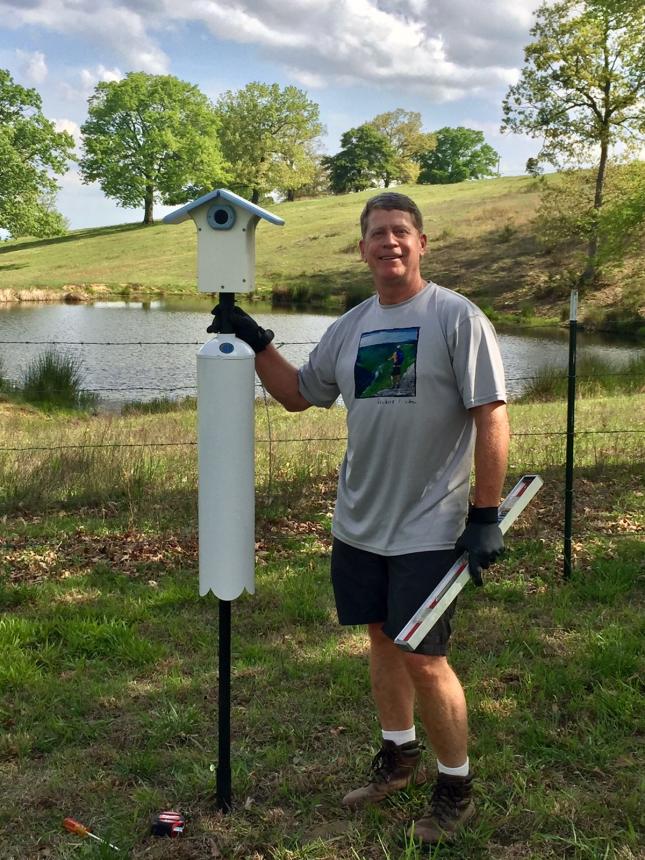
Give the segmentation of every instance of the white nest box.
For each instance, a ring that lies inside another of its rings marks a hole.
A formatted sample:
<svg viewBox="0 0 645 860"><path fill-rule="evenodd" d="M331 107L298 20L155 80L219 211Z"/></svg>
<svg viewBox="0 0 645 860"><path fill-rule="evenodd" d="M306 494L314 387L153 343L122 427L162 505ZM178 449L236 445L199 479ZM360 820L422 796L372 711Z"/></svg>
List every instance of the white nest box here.
<svg viewBox="0 0 645 860"><path fill-rule="evenodd" d="M255 229L259 219L264 219L275 225L282 226L285 220L225 189L216 189L166 216L163 223L177 224L192 218L198 230L198 291L206 293L248 293L254 289L255 275Z"/></svg>

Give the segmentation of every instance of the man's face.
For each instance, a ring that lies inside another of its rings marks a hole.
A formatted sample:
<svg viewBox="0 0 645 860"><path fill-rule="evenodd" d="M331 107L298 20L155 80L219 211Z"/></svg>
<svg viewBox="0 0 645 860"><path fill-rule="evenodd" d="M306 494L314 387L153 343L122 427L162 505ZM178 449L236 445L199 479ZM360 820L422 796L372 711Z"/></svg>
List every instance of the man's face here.
<svg viewBox="0 0 645 860"><path fill-rule="evenodd" d="M372 272L377 289L391 285L401 286L406 285L416 288L422 280L420 272L420 260L426 249L426 236L418 231L410 213L398 210L387 210L375 209L369 215L366 232L359 245L362 257Z"/></svg>

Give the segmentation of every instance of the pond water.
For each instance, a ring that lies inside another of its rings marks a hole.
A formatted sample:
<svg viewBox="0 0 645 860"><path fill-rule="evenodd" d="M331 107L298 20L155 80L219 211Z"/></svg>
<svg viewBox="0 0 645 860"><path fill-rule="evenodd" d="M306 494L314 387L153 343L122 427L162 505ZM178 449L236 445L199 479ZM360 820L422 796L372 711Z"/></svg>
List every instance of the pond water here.
<svg viewBox="0 0 645 860"><path fill-rule="evenodd" d="M0 304L0 363L5 377L19 381L30 361L47 348L45 342L55 341L82 360L85 387L96 390L106 406L115 406L126 401L193 395L196 389L195 354L201 343L211 337L205 331L211 320L212 298L142 302L98 302L87 305L46 304ZM566 329L511 329L499 327L498 332L510 395L520 394L533 374L541 367L553 365L566 369L568 358L568 334ZM253 305L252 313L260 324L275 331L276 343L287 358L296 365L303 363L311 349L334 319L334 315L277 310ZM579 356L593 354L607 359L618 369L641 349L632 343L580 332L578 336Z"/></svg>

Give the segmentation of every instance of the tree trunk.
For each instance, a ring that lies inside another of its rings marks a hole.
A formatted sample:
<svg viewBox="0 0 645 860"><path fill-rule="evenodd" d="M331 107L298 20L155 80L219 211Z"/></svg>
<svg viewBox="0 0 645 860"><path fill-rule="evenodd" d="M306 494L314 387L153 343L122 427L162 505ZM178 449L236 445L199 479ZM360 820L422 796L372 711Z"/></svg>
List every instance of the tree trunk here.
<svg viewBox="0 0 645 860"><path fill-rule="evenodd" d="M154 199L154 189L152 184L146 184L144 203L144 218L143 223L147 225L154 223L153 211Z"/></svg>
<svg viewBox="0 0 645 860"><path fill-rule="evenodd" d="M582 288L592 285L598 277L597 258L599 243L600 211L602 207L604 186L609 148L610 116L609 110L611 102L610 96L611 90L611 81L608 71L609 59L606 52L607 40L607 33L605 33L605 67L606 73L603 97L604 109L600 139L600 159L596 176L594 202L593 206L591 232L587 250L587 262L579 282Z"/></svg>
<svg viewBox="0 0 645 860"><path fill-rule="evenodd" d="M290 202L294 202L295 200L295 190L293 189L288 189L287 194L287 201Z"/></svg>
<svg viewBox="0 0 645 860"><path fill-rule="evenodd" d="M260 190L256 188L254 188L252 192L252 195L251 202L255 204L258 204L260 199Z"/></svg>

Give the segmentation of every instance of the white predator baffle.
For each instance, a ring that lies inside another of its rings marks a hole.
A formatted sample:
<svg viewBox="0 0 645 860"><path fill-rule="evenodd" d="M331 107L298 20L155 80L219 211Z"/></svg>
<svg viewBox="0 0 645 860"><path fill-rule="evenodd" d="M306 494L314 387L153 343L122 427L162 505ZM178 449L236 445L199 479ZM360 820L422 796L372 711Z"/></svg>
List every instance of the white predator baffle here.
<svg viewBox="0 0 645 860"><path fill-rule="evenodd" d="M254 408L254 352L246 343L229 334L220 334L200 348L197 357L198 407L198 453L199 591L202 596L211 591L222 600L234 600L244 589L253 594L255 590L255 563Z"/></svg>

